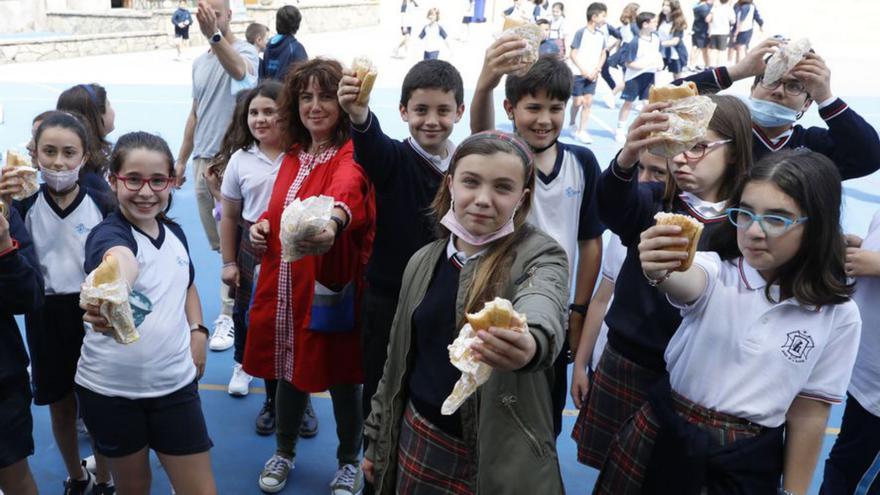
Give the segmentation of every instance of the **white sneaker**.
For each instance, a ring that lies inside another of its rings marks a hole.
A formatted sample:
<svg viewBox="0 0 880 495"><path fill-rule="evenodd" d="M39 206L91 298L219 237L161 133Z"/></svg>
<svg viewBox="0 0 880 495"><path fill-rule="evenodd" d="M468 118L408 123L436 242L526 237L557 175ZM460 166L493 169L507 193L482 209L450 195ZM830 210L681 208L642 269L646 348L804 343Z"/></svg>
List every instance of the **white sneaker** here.
<svg viewBox="0 0 880 495"><path fill-rule="evenodd" d="M223 351L231 348L234 344L234 336L235 334L234 323L231 317L222 314L214 321L214 331L209 342L209 348L213 351Z"/></svg>
<svg viewBox="0 0 880 495"><path fill-rule="evenodd" d="M94 455L90 455L83 460L84 466L87 470L93 474L96 474L97 470L95 457Z"/></svg>
<svg viewBox="0 0 880 495"><path fill-rule="evenodd" d="M330 484L331 495L355 495L361 492L363 485L363 475L359 466L354 464L346 464L339 468Z"/></svg>
<svg viewBox="0 0 880 495"><path fill-rule="evenodd" d="M276 454L267 461L259 477L258 482L260 489L267 493L276 493L282 490L285 486L290 472L293 468L293 462L285 457Z"/></svg>
<svg viewBox="0 0 880 495"><path fill-rule="evenodd" d="M575 132L574 137L575 139L584 144L590 144L593 142L591 137L589 133L585 131Z"/></svg>
<svg viewBox="0 0 880 495"><path fill-rule="evenodd" d="M616 108L616 104L617 98L615 97L617 96L612 93L607 93L604 98L604 102L609 109L613 109Z"/></svg>
<svg viewBox="0 0 880 495"><path fill-rule="evenodd" d="M233 373L228 385L228 391L229 395L241 397L246 396L249 391L249 385L253 378L244 371L241 364L235 363L233 369Z"/></svg>
<svg viewBox="0 0 880 495"><path fill-rule="evenodd" d="M619 127L618 128L616 132L615 140L619 143L625 143L627 139L627 131L625 128Z"/></svg>

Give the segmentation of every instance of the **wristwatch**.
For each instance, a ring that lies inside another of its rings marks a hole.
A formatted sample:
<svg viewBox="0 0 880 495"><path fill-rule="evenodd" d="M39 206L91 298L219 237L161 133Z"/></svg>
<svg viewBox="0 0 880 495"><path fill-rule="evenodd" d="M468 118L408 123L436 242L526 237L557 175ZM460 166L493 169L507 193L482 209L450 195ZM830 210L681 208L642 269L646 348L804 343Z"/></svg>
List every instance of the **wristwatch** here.
<svg viewBox="0 0 880 495"><path fill-rule="evenodd" d="M200 332L204 333L206 337L209 337L209 331L207 327L206 327L202 324L193 324L190 328L191 333L194 332Z"/></svg>
<svg viewBox="0 0 880 495"><path fill-rule="evenodd" d="M335 233L335 237L337 238L341 235L344 228L344 221L338 217L334 216L331 216L330 220L337 224L337 228Z"/></svg>
<svg viewBox="0 0 880 495"><path fill-rule="evenodd" d="M220 30L219 30L213 34L209 39L209 40L211 44L215 44L220 42L222 38L222 34Z"/></svg>
<svg viewBox="0 0 880 495"><path fill-rule="evenodd" d="M579 304L571 304L570 303L569 308L570 311L578 313L582 315L586 315L588 307L587 305Z"/></svg>

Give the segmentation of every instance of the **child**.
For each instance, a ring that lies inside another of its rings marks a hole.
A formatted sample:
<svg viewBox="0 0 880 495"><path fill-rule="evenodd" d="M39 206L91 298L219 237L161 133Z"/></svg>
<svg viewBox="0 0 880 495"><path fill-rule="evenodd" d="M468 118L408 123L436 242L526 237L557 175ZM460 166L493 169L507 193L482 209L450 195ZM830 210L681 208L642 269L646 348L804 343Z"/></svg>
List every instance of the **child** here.
<svg viewBox="0 0 880 495"><path fill-rule="evenodd" d="M34 453L33 430L33 421L31 413L31 400L32 396L28 373L28 355L13 315L37 312L44 300L44 285L33 243L17 210L11 207L5 215L0 215L0 293L2 297L3 310L0 322L0 474L0 491L10 494L37 495L37 487L26 459ZM11 203L8 196L18 190L17 186L2 178L0 182L0 196L7 207Z"/></svg>
<svg viewBox="0 0 880 495"><path fill-rule="evenodd" d="M247 26L245 33L245 37L248 43L252 44L256 48L258 53L263 53L267 46L267 40L269 32L269 28L263 24L257 23L252 23Z"/></svg>
<svg viewBox="0 0 880 495"><path fill-rule="evenodd" d="M56 110L70 112L80 117L88 132L89 143L88 158L80 173L80 180L87 186L107 196L112 199L113 195L106 180L107 169L111 146L106 136L115 130L115 111L111 105L104 87L95 83L76 85L62 92L57 101Z"/></svg>
<svg viewBox="0 0 880 495"><path fill-rule="evenodd" d="M412 32L413 18L413 14L418 5L415 0L402 0L400 11L401 19L400 32L401 30L401 40L393 52L392 57L402 59L407 56L401 51L408 53L410 40Z"/></svg>
<svg viewBox="0 0 880 495"><path fill-rule="evenodd" d="M595 193L596 184L600 171L595 156L588 148L560 143L558 139L564 122L566 104L571 94L573 79L571 72L564 62L546 57L540 58L522 77L509 75L522 68L505 61L508 53L522 48L524 42L502 37L490 46L475 90L471 113L472 132L494 127L494 106L492 91L506 72L504 108L516 131L534 150L538 177L534 202L529 219L530 223L556 239L566 252L570 269L568 282L573 296L570 307L567 341L555 365L555 380L553 392L556 434L561 433L561 416L568 390L566 369L569 358L568 349L577 347L583 322L601 263L602 233Z"/></svg>
<svg viewBox="0 0 880 495"><path fill-rule="evenodd" d="M82 312L79 307L79 292L86 275L82 268L86 237L113 209L107 198L79 181L80 171L89 158L89 136L83 124L72 115L62 112L53 112L44 118L34 136L37 162L44 182L39 192L20 202L14 203L34 240L34 247L45 282L45 304L27 320L27 337L32 363L34 397L36 405L49 405L54 437L68 473L64 488L71 493L88 493L96 485L93 477L81 464L76 429L77 401L74 395L74 378L85 332L82 322ZM100 493L114 493L103 458L97 455Z"/></svg>
<svg viewBox="0 0 880 495"><path fill-rule="evenodd" d="M138 326L139 340L122 345L105 333L112 330L97 306L87 304L83 320L92 325L84 340L76 376L76 390L85 422L94 439L98 452L109 458L110 469L120 493L147 493L150 489L149 449L154 449L177 493L216 493L209 452L212 446L202 413L197 381L204 373L208 332L203 324L201 308L194 280L194 269L182 228L167 218L174 175L174 160L166 142L159 137L141 131L122 135L115 146L110 165L111 185L119 203L118 210L93 229L86 242L85 271L92 272L109 253L118 260L121 274L135 296L150 303L151 310Z"/></svg>
<svg viewBox="0 0 880 495"><path fill-rule="evenodd" d="M762 31L764 22L752 0L738 0L734 6L734 10L736 14L736 22L733 47L735 50L735 61L738 63L744 58L752 38L755 22Z"/></svg>
<svg viewBox="0 0 880 495"><path fill-rule="evenodd" d="M438 8L435 7L428 10L427 16L428 24L424 26L418 37L424 41L424 55L423 60L435 60L439 58L440 50L444 44L448 51L452 51L447 39L447 34L443 28L438 22L440 14Z"/></svg>
<svg viewBox="0 0 880 495"><path fill-rule="evenodd" d="M572 104L570 125L573 126L579 108L582 112L574 134L575 139L585 144L591 144L592 140L587 130L587 125L594 95L596 91L599 75L605 62L606 52L605 34L601 30L607 15L607 8L604 3L594 2L587 7L587 25L575 32L571 45L571 53L570 58L572 71L575 75L572 93L574 99Z"/></svg>
<svg viewBox="0 0 880 495"><path fill-rule="evenodd" d="M699 52L702 56L703 68L707 68L711 67L709 51L709 23L712 6L709 0L699 0L693 9L692 48L694 52ZM695 69L701 70L699 64ZM696 61L696 56L691 57Z"/></svg>
<svg viewBox="0 0 880 495"><path fill-rule="evenodd" d="M475 0L465 0L465 10L462 19L462 31L457 39L463 42L467 42L469 40L470 32L470 25L474 22L475 14Z"/></svg>
<svg viewBox="0 0 880 495"><path fill-rule="evenodd" d="M858 306L863 324L860 345L848 391L840 432L825 464L823 481L819 493L825 495L864 493L874 493L879 489L877 475L877 460L880 453L880 409L878 399L878 385L880 381L877 365L880 334L876 331L879 326L876 307L880 277L880 212L876 212L864 240L854 235L847 235L846 272L849 277L856 277L856 288L852 298Z"/></svg>
<svg viewBox="0 0 880 495"><path fill-rule="evenodd" d="M662 40L664 68L673 74L673 78L678 79L688 62L688 56L684 41L684 33L687 28L687 24L680 5L679 0L664 0L658 23L658 27Z"/></svg>
<svg viewBox="0 0 880 495"><path fill-rule="evenodd" d="M455 149L449 138L465 109L462 77L452 64L444 61L419 61L407 73L403 80L399 105L400 116L408 126L410 136L401 142L384 135L377 117L367 106L354 103L359 91L359 82L352 71L347 71L341 82L338 94L341 107L349 114L355 155L376 189L377 213L376 234L366 274L367 286L364 293L363 338L364 389L363 396L364 418L371 412L371 399L381 379L386 359L389 335L400 293L401 281L406 263L414 253L434 239L433 226L425 214L438 190ZM407 235L400 236L400 225L407 225Z"/></svg>
<svg viewBox="0 0 880 495"><path fill-rule="evenodd" d="M655 73L662 68L662 59L660 38L657 32L657 16L650 12L640 12L635 20L639 30L638 36L621 48L620 56L626 68L624 76L625 84L622 94L623 103L618 118L616 140L621 143L626 142L626 124L634 101L639 100L645 103L648 98L649 89L655 83Z"/></svg>
<svg viewBox="0 0 880 495"><path fill-rule="evenodd" d="M504 18L508 18L521 23L526 23L533 22L533 12L530 11L526 1L524 0L513 0L513 5L503 11Z"/></svg>
<svg viewBox="0 0 880 495"><path fill-rule="evenodd" d="M533 0L534 5L532 15L532 21L536 23L542 19L549 20L551 16L550 5L548 0Z"/></svg>
<svg viewBox="0 0 880 495"><path fill-rule="evenodd" d="M644 275L684 316L664 353L669 378L652 391L650 400L625 424L599 477L595 493L798 493L807 493L823 441L830 408L844 398L858 348L861 320L844 271L845 243L840 227L841 192L840 176L829 158L802 148L769 156L757 163L731 197L732 207L716 241L718 253L697 253L692 266L684 271L674 271L688 254L664 250L687 243L677 226L657 225L642 233L639 248Z"/></svg>
<svg viewBox="0 0 880 495"><path fill-rule="evenodd" d="M276 16L276 35L271 38L266 46L264 56L259 66L259 80L271 78L282 82L292 65L308 60L308 56L304 47L295 37L300 27L302 16L298 8L291 5L285 5L278 9Z"/></svg>
<svg viewBox="0 0 880 495"><path fill-rule="evenodd" d="M177 10L173 13L171 21L174 26L175 38L175 45L177 52L176 60L182 60L182 48L184 44L188 45L189 35L189 29L192 24L192 17L189 8L189 4L188 0L180 0L178 4Z"/></svg>
<svg viewBox="0 0 880 495"><path fill-rule="evenodd" d="M719 67L723 64L723 58L727 50L731 32L736 20L732 5L728 2L731 0L715 0L711 7L711 12L708 17L709 25L709 43L712 66Z"/></svg>
<svg viewBox="0 0 880 495"><path fill-rule="evenodd" d="M622 10L619 20L621 24L619 29L621 37L621 47L633 41L633 40L639 33L639 29L637 19L639 13L640 5L637 3L628 3Z"/></svg>
<svg viewBox="0 0 880 495"><path fill-rule="evenodd" d="M542 40L539 49L539 56L544 56L546 55L561 58L563 54L560 52L559 45L553 40L549 39L551 28L551 22L546 19L540 19L535 23L541 28L542 36Z"/></svg>
<svg viewBox="0 0 880 495"><path fill-rule="evenodd" d="M564 4L561 2L553 2L551 9L552 16L550 20L550 32L548 39L552 40L559 47L559 51L564 58L566 51L565 41L566 37L566 30L565 25L566 21L564 13Z"/></svg>
<svg viewBox="0 0 880 495"><path fill-rule="evenodd" d="M631 126L627 143L600 178L597 193L601 219L620 239L627 248L627 255L615 283L615 297L605 317L608 326L607 343L591 381L586 407L582 407L578 423L582 428L577 440L579 461L598 469L603 465L611 442L625 420L643 404L648 390L664 375L663 353L680 319L677 311L667 303L665 297L649 285L642 274L636 247L639 234L654 222L653 217L660 210L689 215L704 225L701 247L706 245L714 230L725 222L724 212L730 196L751 165L751 131L747 108L738 98L731 96L714 96L716 108L704 138L691 149L668 160L669 175L665 184L639 184L635 179L636 164L658 138L649 136L654 128L663 128L668 116L653 111L663 109L666 104L648 105Z"/></svg>
<svg viewBox="0 0 880 495"><path fill-rule="evenodd" d="M414 254L406 268L384 376L373 399L373 411L366 423L365 434L371 441L363 462L365 475L375 483L377 494L454 493L563 493L563 487L556 452L550 404L552 380L548 373L563 344L563 315L568 298L566 254L552 238L525 223L531 206L531 192L536 187L534 161L526 143L516 137L493 130L469 136L457 149L431 209L441 237ZM474 313L496 297L506 298L528 319L525 332L495 328L477 333L482 342L469 347L477 360L495 369L486 383L452 415L441 415L441 406L462 373L450 364L448 347L459 333L465 313Z"/></svg>

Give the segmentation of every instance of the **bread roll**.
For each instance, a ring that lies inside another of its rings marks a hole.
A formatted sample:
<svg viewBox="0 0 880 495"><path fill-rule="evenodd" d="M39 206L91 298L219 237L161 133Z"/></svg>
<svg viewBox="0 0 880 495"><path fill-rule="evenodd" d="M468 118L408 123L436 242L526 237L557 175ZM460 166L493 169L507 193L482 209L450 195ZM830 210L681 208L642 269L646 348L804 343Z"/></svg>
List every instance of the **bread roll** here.
<svg viewBox="0 0 880 495"><path fill-rule="evenodd" d="M696 85L692 82L679 86L651 87L649 91L649 103L670 102L669 106L660 111L669 116L667 130L653 132L651 137L663 137L663 141L653 144L648 148L651 153L660 156L671 158L692 148L704 138L716 106L714 102L708 97L699 95Z"/></svg>
<svg viewBox="0 0 880 495"><path fill-rule="evenodd" d="M526 23L507 18L505 21L505 29L500 37L517 38L526 41L526 52L522 55L510 61L514 64L525 64L524 68L513 75L524 75L539 58L539 50L543 37L540 27L533 23ZM511 21L511 27L507 29L508 21Z"/></svg>
<svg viewBox="0 0 880 495"><path fill-rule="evenodd" d="M33 168L33 166L30 159L19 153L15 151L11 150L7 150L6 157L6 162L5 166L10 167L19 167L24 166Z"/></svg>
<svg viewBox="0 0 880 495"><path fill-rule="evenodd" d="M360 82L360 90L356 99L356 103L361 105L366 104L369 100L369 95L373 88L377 75L377 71L371 60L365 56L361 56L354 59L352 66L357 78Z"/></svg>
<svg viewBox="0 0 880 495"><path fill-rule="evenodd" d="M652 86L649 90L649 104L668 101L672 101L699 95L697 87L695 83L689 81L679 86L660 86L662 87Z"/></svg>
<svg viewBox="0 0 880 495"><path fill-rule="evenodd" d="M103 284L109 284L117 282L121 277L121 275L118 261L112 254L108 253L104 257L100 265L95 269L94 276L94 285L99 286Z"/></svg>
<svg viewBox="0 0 880 495"><path fill-rule="evenodd" d="M505 16L502 31L507 31L507 30L526 25L527 22L517 17L509 17Z"/></svg>
<svg viewBox="0 0 880 495"><path fill-rule="evenodd" d="M1 200L0 201L0 213L4 218L8 218L8 213L9 211L7 206L5 202Z"/></svg>
<svg viewBox="0 0 880 495"><path fill-rule="evenodd" d="M31 196L39 190L39 184L37 176L37 171L30 159L30 158L12 150L7 150L5 166L6 169L4 173L21 179L22 191L11 196L15 200L22 200Z"/></svg>
<svg viewBox="0 0 880 495"><path fill-rule="evenodd" d="M672 225L679 226L681 230L680 236L688 239L688 244L685 246L680 246L668 247L667 250L674 251L686 251L688 254L688 258L682 261L681 265L673 271L686 271L691 267L703 229L703 224L690 216L672 213L660 212L655 215L656 225Z"/></svg>
<svg viewBox="0 0 880 495"><path fill-rule="evenodd" d="M525 316L515 311L511 302L505 299L495 297L493 301L485 303L483 309L476 313L466 314L466 318L468 322L475 331L483 330L487 330L491 327L510 329L520 329L524 324L525 320Z"/></svg>

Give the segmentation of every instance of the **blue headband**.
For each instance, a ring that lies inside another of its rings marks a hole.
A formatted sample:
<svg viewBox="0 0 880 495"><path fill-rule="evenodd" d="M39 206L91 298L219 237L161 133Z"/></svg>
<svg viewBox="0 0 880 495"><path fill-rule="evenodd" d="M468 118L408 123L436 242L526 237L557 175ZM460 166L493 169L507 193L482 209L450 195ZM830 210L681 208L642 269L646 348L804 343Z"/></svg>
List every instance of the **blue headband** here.
<svg viewBox="0 0 880 495"><path fill-rule="evenodd" d="M95 106L99 106L97 99L97 95L94 88L92 84L81 84L77 86L82 88L87 92L90 99Z"/></svg>

